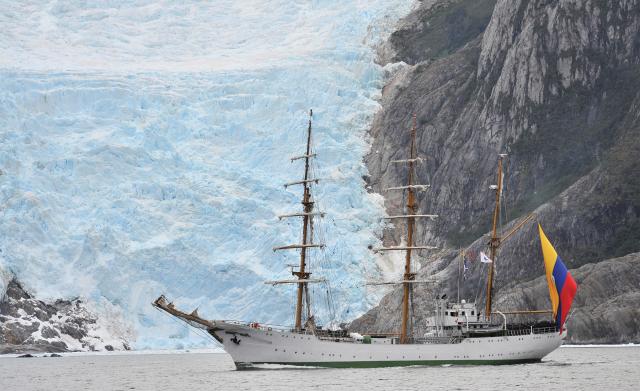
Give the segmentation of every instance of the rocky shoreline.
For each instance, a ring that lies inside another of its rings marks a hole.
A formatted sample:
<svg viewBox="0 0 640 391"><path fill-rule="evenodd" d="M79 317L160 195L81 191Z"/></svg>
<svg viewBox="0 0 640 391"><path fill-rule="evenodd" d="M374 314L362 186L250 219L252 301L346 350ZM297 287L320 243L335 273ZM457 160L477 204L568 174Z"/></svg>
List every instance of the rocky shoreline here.
<svg viewBox="0 0 640 391"><path fill-rule="evenodd" d="M82 351L103 351L126 350L130 349L129 343L125 340L110 335L109 331L105 329L104 322L88 309L85 302L78 298L71 300L56 300L52 302L45 302L30 295L15 277L10 279L6 287L6 291L0 301L0 354L31 354L73 352Z"/></svg>

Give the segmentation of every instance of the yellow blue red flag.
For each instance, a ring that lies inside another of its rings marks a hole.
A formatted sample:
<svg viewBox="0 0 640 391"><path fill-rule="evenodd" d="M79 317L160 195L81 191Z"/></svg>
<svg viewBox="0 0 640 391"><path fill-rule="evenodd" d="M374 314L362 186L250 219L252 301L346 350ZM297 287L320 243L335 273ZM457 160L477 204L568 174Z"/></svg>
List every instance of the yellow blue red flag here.
<svg viewBox="0 0 640 391"><path fill-rule="evenodd" d="M573 300L577 291L577 284L544 233L539 223L539 232L543 255L547 279L554 317L555 317L556 325L561 332Z"/></svg>

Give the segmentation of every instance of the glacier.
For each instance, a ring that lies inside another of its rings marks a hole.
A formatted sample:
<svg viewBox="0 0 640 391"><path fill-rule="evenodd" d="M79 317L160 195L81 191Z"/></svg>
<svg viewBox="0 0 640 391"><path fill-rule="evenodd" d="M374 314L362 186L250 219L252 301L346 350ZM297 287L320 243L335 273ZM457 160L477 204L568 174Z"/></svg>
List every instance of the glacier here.
<svg viewBox="0 0 640 391"><path fill-rule="evenodd" d="M375 63L375 47L415 4L406 0L333 1L329 0L214 1L114 1L50 1L0 2L0 182L0 274L12 271L38 298L84 297L99 311L100 303L109 302L105 317L116 311L133 326L136 350L211 346L211 342L154 310L149 303L162 293L206 317L292 324L294 289L264 285L262 281L290 277L286 264L297 263L298 253L273 253L272 247L299 241L299 222L279 222L276 215L300 210L301 188L284 189L282 183L301 179L303 166L288 159L303 152L308 109L314 108L314 139L320 185L316 187L317 208L328 212L320 231L327 244L324 260L313 270L332 280L333 310L322 309L325 287L314 288L314 299L321 322L351 320L377 302L382 292L365 289L364 280L382 273L380 261L367 247L377 245L384 210L382 196L368 193L362 178L367 172L362 159L369 149L365 133L377 109L385 71ZM0 289L6 288L6 277L2 277Z"/></svg>

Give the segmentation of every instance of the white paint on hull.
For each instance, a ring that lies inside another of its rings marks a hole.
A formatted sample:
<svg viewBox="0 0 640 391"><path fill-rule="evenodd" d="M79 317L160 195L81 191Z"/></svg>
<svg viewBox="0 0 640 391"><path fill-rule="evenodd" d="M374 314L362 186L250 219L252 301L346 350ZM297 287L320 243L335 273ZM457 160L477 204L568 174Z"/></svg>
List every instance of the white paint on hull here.
<svg viewBox="0 0 640 391"><path fill-rule="evenodd" d="M472 338L465 338L459 343L435 344L368 344L322 340L313 335L300 334L287 331L256 328L216 321L216 325L220 330L215 333L221 337L225 349L232 357L236 364L245 365L260 363L272 363L296 365L310 365L314 363L336 365L340 363L347 367L349 363L363 365L372 364L382 366L390 362L400 365L405 362L410 365L417 361L428 362L473 362L484 361L488 363L533 361L540 360L561 345L566 331L561 334L554 332L541 334ZM234 334L239 343L233 342Z"/></svg>

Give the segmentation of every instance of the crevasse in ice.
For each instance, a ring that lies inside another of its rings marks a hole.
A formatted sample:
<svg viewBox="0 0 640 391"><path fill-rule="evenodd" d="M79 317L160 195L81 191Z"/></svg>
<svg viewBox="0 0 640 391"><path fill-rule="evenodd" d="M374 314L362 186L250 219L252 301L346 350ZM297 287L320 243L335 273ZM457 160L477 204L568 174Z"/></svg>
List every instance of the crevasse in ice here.
<svg viewBox="0 0 640 391"><path fill-rule="evenodd" d="M288 159L303 152L308 108L314 108L314 140L318 154L316 175L323 180L316 190L318 207L329 212L320 232L327 242L326 259L313 270L331 279L337 320L347 320L361 313L379 297L363 288L364 278L379 272L368 246L376 243L383 211L381 196L367 193L361 176L367 173L361 159L367 151L366 130L376 110L383 72L374 62L374 45L412 5L408 0L371 0L363 1L301 0L181 2L139 0L91 2L0 2L0 186L0 267L15 273L24 284L42 298L83 296L97 304L104 298L119 308L137 332L135 348L156 348L212 344L153 309L149 303L162 292L186 309L198 307L201 316L291 324L294 287L270 287L262 281L290 277L286 264L297 263L297 253L272 253L272 246L299 241L299 221L278 222L276 215L300 209L301 188L283 189L282 183L301 179L303 166ZM318 285L314 296L322 323L332 319L323 305L325 287Z"/></svg>

